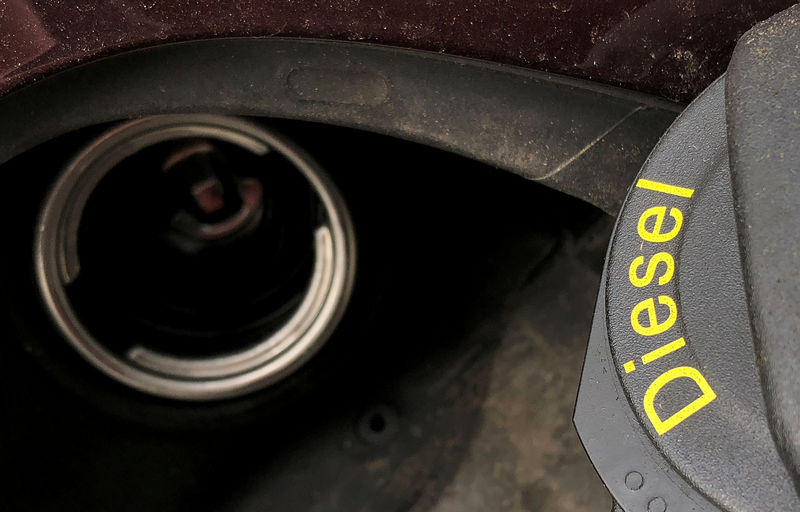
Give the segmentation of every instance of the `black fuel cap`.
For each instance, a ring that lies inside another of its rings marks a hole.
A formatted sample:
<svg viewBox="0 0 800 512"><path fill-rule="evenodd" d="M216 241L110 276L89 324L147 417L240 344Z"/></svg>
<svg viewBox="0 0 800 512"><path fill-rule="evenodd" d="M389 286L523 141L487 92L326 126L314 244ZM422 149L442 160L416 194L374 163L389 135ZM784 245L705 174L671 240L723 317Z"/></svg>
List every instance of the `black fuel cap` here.
<svg viewBox="0 0 800 512"><path fill-rule="evenodd" d="M749 311L770 420L777 443L793 473L796 482L800 482L800 288L800 4L766 25L756 27L739 44L727 73L726 102L734 202L738 220L739 241L748 293Z"/></svg>
<svg viewBox="0 0 800 512"><path fill-rule="evenodd" d="M796 486L800 388L800 209L797 205L800 187L800 6L795 6L751 30L739 41L728 75L719 79L685 110L656 147L630 190L619 217L608 254L575 415L576 427L593 462L622 511L704 511L800 510Z"/></svg>

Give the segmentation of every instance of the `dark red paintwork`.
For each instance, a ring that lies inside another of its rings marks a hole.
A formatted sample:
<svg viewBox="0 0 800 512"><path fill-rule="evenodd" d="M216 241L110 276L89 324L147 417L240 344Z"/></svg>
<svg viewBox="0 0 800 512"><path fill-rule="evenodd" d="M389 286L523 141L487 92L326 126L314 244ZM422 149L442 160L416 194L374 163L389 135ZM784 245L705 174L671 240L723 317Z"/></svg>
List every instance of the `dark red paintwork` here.
<svg viewBox="0 0 800 512"><path fill-rule="evenodd" d="M322 38L379 43L481 58L586 78L660 94L672 99L689 100L724 70L736 40L749 26L794 3L790 0L408 0L397 1L353 0L0 0L0 94L80 62L128 49L174 41L225 36L278 36Z"/></svg>

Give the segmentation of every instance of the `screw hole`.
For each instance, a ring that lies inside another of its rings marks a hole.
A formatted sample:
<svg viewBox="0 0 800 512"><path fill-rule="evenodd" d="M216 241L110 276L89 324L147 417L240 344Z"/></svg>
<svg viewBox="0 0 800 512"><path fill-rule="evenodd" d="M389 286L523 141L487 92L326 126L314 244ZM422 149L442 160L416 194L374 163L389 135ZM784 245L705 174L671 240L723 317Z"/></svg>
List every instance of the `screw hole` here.
<svg viewBox="0 0 800 512"><path fill-rule="evenodd" d="M369 422L369 427L372 431L376 433L380 433L386 430L386 419L380 414L375 414L370 417Z"/></svg>
<svg viewBox="0 0 800 512"><path fill-rule="evenodd" d="M362 439L370 444L376 445L385 443L394 437L398 430L398 419L396 414L391 408L381 405L372 408L361 416L357 424L357 432Z"/></svg>

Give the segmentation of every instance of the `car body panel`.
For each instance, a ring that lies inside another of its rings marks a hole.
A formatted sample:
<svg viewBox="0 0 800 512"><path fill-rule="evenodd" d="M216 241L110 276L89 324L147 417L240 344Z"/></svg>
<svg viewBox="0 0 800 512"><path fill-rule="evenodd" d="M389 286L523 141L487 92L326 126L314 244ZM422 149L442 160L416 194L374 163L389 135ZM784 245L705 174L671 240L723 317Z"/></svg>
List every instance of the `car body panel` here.
<svg viewBox="0 0 800 512"><path fill-rule="evenodd" d="M161 3L156 0L120 1L5 0L0 5L0 93L5 93L50 74L85 61L131 49L177 41L220 37L277 36L359 41L473 57L574 76L656 94L678 101L690 100L723 71L738 37L749 27L795 2L788 0L701 1L695 0L474 0L458 2L438 0L383 2L379 0L281 0L270 2L255 0L185 0Z"/></svg>

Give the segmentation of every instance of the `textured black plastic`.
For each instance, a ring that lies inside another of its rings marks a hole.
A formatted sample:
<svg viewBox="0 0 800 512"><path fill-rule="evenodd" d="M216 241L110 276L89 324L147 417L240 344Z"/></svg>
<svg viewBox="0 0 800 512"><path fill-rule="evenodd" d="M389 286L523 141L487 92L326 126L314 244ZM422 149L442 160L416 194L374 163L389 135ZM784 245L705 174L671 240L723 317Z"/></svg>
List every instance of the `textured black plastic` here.
<svg viewBox="0 0 800 512"><path fill-rule="evenodd" d="M506 65L423 52L360 44L315 41L249 38L211 40L160 46L107 58L61 73L0 100L0 163L52 137L93 124L152 114L204 112L275 117L321 122L383 133L458 153L516 173L585 200L616 215L627 187L656 141L683 107L645 95ZM369 148L346 148L350 151L369 151Z"/></svg>
<svg viewBox="0 0 800 512"><path fill-rule="evenodd" d="M774 435L796 482L800 484L800 148L800 5L797 5L748 31L738 45L729 69L726 95L729 141L739 232L746 281L749 291L749 312L755 336L764 391Z"/></svg>
<svg viewBox="0 0 800 512"><path fill-rule="evenodd" d="M687 108L657 145L628 194L613 235L574 421L586 448L618 504L626 511L647 510L652 500L659 497L670 510L722 510L739 512L764 510L800 510L800 501L771 436L757 371L740 260L727 151L724 79L720 79ZM635 258L645 258L635 274L641 276L652 256L667 252L674 262L674 275L662 284L658 278L666 274L664 263L656 267L654 280L636 287L628 273ZM714 396L667 429L664 422L697 399ZM656 302L656 321L632 314L635 307L652 297ZM641 357L680 339L684 345L647 362ZM661 206L666 214L660 231L645 212ZM645 231L666 233L675 228L677 235L658 242L641 235L642 225ZM675 322L668 323L668 306L658 303L664 296L675 302ZM681 191L656 190L639 179L680 187ZM641 473L645 484L634 490L637 479L625 481L630 471ZM645 328L662 323L669 326L661 332Z"/></svg>
<svg viewBox="0 0 800 512"><path fill-rule="evenodd" d="M652 499L661 497L667 503L668 509L684 512L715 512L720 510L684 480L654 446L635 416L625 395L611 355L605 323L605 303L598 299L574 415L574 423L585 448L600 476L617 503L614 512L633 512L646 511L648 504ZM626 484L626 478L632 471L642 475L642 486L637 489L630 489ZM605 285L605 275L601 287Z"/></svg>

